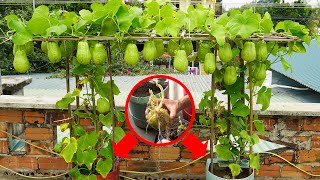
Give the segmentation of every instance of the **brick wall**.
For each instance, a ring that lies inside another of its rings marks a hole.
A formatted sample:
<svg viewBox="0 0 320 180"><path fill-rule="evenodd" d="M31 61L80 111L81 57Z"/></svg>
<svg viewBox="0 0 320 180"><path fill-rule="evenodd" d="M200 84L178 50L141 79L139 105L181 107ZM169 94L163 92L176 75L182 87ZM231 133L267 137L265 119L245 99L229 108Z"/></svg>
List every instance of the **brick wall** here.
<svg viewBox="0 0 320 180"><path fill-rule="evenodd" d="M290 147L278 153L300 167L314 174L320 174L320 118L312 117L265 116L261 117L264 121L266 128L266 134L260 137ZM10 125L15 123L24 124L24 136L27 141L50 150L53 148L56 141L56 127L55 120L63 119L67 117L66 112L46 110L33 110L24 109L20 110L0 110L0 129L7 131L10 129ZM22 155L16 155L10 151L9 142L9 137L4 133L0 133L0 164L7 167L26 174L37 175L53 175L65 172L71 168L70 164L65 163L63 159L31 146L27 145L25 151ZM159 171L179 167L190 162L191 153L183 146L179 143L175 145L167 147L151 147L143 143L139 143L129 154L132 159L121 159L120 170L145 171ZM290 178L312 178L289 165L279 158L270 156L264 156L261 160L261 170L257 177ZM192 165L175 171L159 174L136 175L132 174L125 175L142 179L205 179L205 163L206 157ZM208 139L210 130L206 129L192 128L193 133L202 140ZM80 124L86 125L88 131L93 130L89 120L83 119ZM0 169L0 177L5 171Z"/></svg>

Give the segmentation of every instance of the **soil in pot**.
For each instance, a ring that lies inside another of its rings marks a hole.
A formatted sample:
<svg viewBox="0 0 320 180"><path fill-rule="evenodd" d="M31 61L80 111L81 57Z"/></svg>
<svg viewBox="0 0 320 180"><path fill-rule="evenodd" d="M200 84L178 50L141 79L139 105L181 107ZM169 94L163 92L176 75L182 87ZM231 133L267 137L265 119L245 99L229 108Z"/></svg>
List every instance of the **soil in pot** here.
<svg viewBox="0 0 320 180"><path fill-rule="evenodd" d="M213 174L219 177L227 179L231 179L233 178L232 175L231 170L227 167L220 167L216 165L214 165L214 170ZM234 178L239 179L240 179L248 177L250 175L249 173L249 169L247 168L242 168L242 171L239 175ZM210 169L211 164L209 167L209 171Z"/></svg>
<svg viewBox="0 0 320 180"><path fill-rule="evenodd" d="M149 82L144 83L137 88L133 93L133 96L138 97L145 97L150 96L149 89L153 91L154 94L156 94L160 93L160 89L155 85L156 84L151 82L147 81ZM166 82L159 82L159 83L163 88L164 90L168 85L168 83Z"/></svg>

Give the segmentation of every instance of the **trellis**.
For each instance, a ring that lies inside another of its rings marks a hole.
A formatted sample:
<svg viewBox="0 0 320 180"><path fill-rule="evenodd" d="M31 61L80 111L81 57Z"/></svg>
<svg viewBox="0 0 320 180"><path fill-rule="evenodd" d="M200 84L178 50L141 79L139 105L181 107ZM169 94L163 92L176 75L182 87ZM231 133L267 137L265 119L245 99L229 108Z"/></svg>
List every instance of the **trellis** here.
<svg viewBox="0 0 320 180"><path fill-rule="evenodd" d="M207 34L188 33L182 32L178 38L170 37L161 37L154 34L150 36L141 33L139 34L131 34L130 36L126 36L122 37L122 40L130 40L145 41L155 39L169 40L173 39L177 40L184 39L195 41L215 41L215 38ZM113 77L112 72L111 53L109 41L119 40L115 37L99 36L95 36L91 37L69 37L47 38L34 38L33 41L63 41L67 40L71 41L90 40L106 41L107 60L106 60L109 67L109 78L111 82ZM274 33L267 35L256 35L246 39L235 38L239 40L252 41L267 41L282 42L286 43L291 42L297 42L302 41L298 37L290 35L279 33ZM249 98L250 109L249 122L249 135L252 135L253 131L253 95L252 72L252 62L249 65ZM211 118L211 126L210 131L211 135L210 142L210 158L214 159L213 147L216 143L215 128L213 124L215 124L215 119L213 115ZM114 99L114 95L112 91L112 85L113 83L110 83L110 88L112 121L112 125L113 137L114 135L114 127L116 127L114 111L115 106ZM66 79L67 93L70 92L70 77L69 64L73 56L67 58L66 69ZM213 73L211 83L212 97L214 97L216 88L215 83L216 78L215 73ZM230 113L231 110L230 95L228 95L227 109ZM215 115L215 103L213 99L212 104L212 114ZM76 106L78 109L80 105L80 101L79 97L76 97ZM243 59L239 56L240 64L241 62L240 68L244 67L244 63ZM76 75L76 84L78 88L80 77ZM69 104L68 109L69 116L71 116L72 107ZM211 161L210 172L213 172L213 161ZM214 48L214 53L217 58L217 48ZM244 79L245 74L243 72L239 75ZM245 87L243 87L240 93L244 94ZM252 153L252 147L250 147L250 153ZM113 154L113 160L116 158ZM253 171L250 167L250 173ZM73 121L73 118L70 119Z"/></svg>

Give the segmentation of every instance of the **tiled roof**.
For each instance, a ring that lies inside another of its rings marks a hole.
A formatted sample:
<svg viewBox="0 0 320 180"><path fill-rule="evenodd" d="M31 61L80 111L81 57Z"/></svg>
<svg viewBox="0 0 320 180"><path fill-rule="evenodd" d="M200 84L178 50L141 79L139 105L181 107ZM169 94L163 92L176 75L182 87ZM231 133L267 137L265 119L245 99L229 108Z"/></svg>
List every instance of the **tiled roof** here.
<svg viewBox="0 0 320 180"><path fill-rule="evenodd" d="M291 57L287 56L285 57L287 61L291 64L293 71L291 72L290 70L286 71L283 68L281 62L280 62L273 64L271 68L276 71L302 84L307 87L316 91L320 93L320 49L318 46L317 42L313 39L310 46L305 46L307 51L308 52L304 54L296 53Z"/></svg>

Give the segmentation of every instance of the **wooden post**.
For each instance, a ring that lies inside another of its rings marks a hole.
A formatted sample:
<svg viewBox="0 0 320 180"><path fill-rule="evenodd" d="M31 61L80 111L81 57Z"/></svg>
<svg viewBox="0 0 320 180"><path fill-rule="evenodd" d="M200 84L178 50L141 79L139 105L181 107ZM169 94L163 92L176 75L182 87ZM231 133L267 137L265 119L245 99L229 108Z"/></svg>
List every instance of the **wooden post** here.
<svg viewBox="0 0 320 180"><path fill-rule="evenodd" d="M112 141L114 141L114 137L115 137L114 133L114 129L116 126L116 120L114 111L115 107L114 98L113 90L112 75L112 71L111 54L110 44L108 41L106 50L107 52L107 63L109 67L110 86L110 96L109 98L111 107L110 111L112 118ZM112 160L113 158L113 162L115 162L116 158L114 154L113 153ZM115 166L113 166L113 170L115 170Z"/></svg>
<svg viewBox="0 0 320 180"><path fill-rule="evenodd" d="M249 134L251 137L253 130L253 92L252 75L252 62L250 62L249 65L249 81L250 97L250 109L249 126ZM249 172L250 175L252 173L252 169L250 167ZM252 152L252 146L250 146L250 155Z"/></svg>
<svg viewBox="0 0 320 180"><path fill-rule="evenodd" d="M212 81L211 85L212 95L211 99L212 99L211 116L211 120L210 135L211 133L210 142L210 156L211 160L210 167L210 171L212 174L214 169L213 166L213 162L214 156L213 147L216 143L215 130L214 126L215 120L215 104L214 100L215 92L215 71L212 75ZM217 49L214 50L215 58L217 55Z"/></svg>

